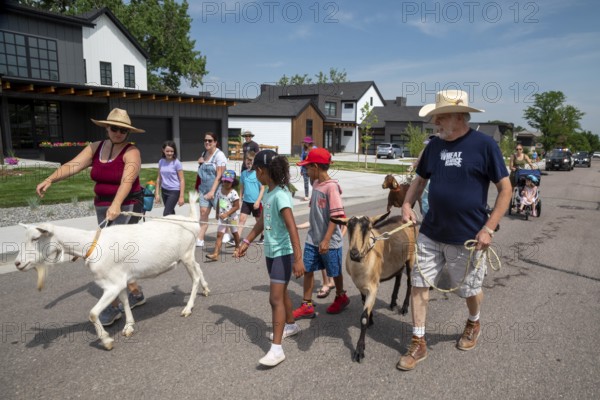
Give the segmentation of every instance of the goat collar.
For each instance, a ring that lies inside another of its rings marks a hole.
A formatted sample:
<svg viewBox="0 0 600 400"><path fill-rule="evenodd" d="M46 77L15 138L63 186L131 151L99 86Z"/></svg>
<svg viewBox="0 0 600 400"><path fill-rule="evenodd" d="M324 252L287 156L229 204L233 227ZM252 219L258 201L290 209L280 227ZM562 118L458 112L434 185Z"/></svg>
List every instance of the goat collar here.
<svg viewBox="0 0 600 400"><path fill-rule="evenodd" d="M369 237L371 241L371 243L365 252L361 254L361 259L365 258L369 252L373 249L377 241L377 239L371 228L369 231L370 235Z"/></svg>
<svg viewBox="0 0 600 400"><path fill-rule="evenodd" d="M83 258L86 259L91 256L91 255L94 251L97 245L97 243L101 233L101 229L99 227L96 232L95 236L92 243L90 247Z"/></svg>

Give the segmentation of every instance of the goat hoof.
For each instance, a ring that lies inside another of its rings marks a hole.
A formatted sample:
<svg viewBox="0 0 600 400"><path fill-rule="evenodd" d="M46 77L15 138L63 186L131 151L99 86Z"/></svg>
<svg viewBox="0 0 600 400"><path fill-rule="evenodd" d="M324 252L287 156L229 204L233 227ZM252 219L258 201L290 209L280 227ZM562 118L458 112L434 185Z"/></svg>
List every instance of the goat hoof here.
<svg viewBox="0 0 600 400"><path fill-rule="evenodd" d="M211 291L207 288L202 291L204 292L202 292L205 297L209 297L208 296L210 292Z"/></svg>
<svg viewBox="0 0 600 400"><path fill-rule="evenodd" d="M182 309L181 316L183 317L187 317L191 315L193 311L185 309L183 311Z"/></svg>
<svg viewBox="0 0 600 400"><path fill-rule="evenodd" d="M356 350L353 355L353 361L360 363L361 359L364 358L364 352L363 352Z"/></svg>
<svg viewBox="0 0 600 400"><path fill-rule="evenodd" d="M122 335L126 337L130 337L133 335L134 331L134 330L133 326L127 326L123 329L122 334Z"/></svg>
<svg viewBox="0 0 600 400"><path fill-rule="evenodd" d="M110 338L106 338L102 340L103 347L107 350L109 351L113 349L113 345L114 339Z"/></svg>
<svg viewBox="0 0 600 400"><path fill-rule="evenodd" d="M400 310L400 314L402 315L406 315L408 312L408 307L402 307Z"/></svg>

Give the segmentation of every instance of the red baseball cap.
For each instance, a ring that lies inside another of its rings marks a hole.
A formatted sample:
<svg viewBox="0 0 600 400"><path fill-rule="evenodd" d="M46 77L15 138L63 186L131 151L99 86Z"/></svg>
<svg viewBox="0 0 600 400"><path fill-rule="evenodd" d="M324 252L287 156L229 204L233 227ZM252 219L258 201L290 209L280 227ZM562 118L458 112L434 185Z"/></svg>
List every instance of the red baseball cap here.
<svg viewBox="0 0 600 400"><path fill-rule="evenodd" d="M331 155L327 149L323 148L315 148L310 151L306 159L302 161L296 163L297 166L303 166L314 163L321 164L332 164L333 162L331 158Z"/></svg>

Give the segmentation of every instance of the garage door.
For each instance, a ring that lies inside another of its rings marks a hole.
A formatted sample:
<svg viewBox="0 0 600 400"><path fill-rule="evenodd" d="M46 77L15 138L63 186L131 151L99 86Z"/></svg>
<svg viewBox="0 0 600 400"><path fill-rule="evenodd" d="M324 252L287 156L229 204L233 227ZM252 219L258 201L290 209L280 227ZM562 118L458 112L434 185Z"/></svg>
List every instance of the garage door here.
<svg viewBox="0 0 600 400"><path fill-rule="evenodd" d="M385 135L383 134L372 134L373 138L368 148L368 154L370 155L374 155L376 151L378 145L385 142ZM364 154L364 149L361 149L361 154Z"/></svg>
<svg viewBox="0 0 600 400"><path fill-rule="evenodd" d="M169 118L159 118L137 117L133 118L135 127L145 130L145 133L132 133L129 137L132 142L134 142L141 152L142 163L157 163L161 156L161 150L163 142L167 140L172 140L171 121Z"/></svg>
<svg viewBox="0 0 600 400"><path fill-rule="evenodd" d="M222 143L221 120L206 120L182 119L180 122L180 135L181 139L180 160L183 161L194 161L198 159L204 150L204 145L203 141L205 133L209 131L213 132L217 135L219 143L218 145L222 150Z"/></svg>

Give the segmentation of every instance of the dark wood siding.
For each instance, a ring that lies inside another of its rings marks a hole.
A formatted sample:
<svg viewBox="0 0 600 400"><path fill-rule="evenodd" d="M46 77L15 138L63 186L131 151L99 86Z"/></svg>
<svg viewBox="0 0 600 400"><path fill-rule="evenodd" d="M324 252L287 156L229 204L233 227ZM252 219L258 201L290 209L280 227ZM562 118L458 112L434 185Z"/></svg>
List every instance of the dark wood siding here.
<svg viewBox="0 0 600 400"><path fill-rule="evenodd" d="M81 26L67 25L46 20L36 19L22 15L12 14L0 14L0 30L40 37L47 39L56 40L57 44L59 77L59 82L64 83L81 84L85 84L83 57L82 32Z"/></svg>
<svg viewBox="0 0 600 400"><path fill-rule="evenodd" d="M306 123L307 119L312 119L313 123L313 136L314 144L319 147L323 147L323 120L321 116L311 104L302 111L297 117L292 120L292 154L300 154L301 151L302 141L306 135Z"/></svg>
<svg viewBox="0 0 600 400"><path fill-rule="evenodd" d="M135 142L141 153L142 163L157 163L161 156L161 149L164 141L172 139L171 125L171 120L167 118L137 117L132 121L135 127L146 130L141 134L133 133L129 135L129 140Z"/></svg>

